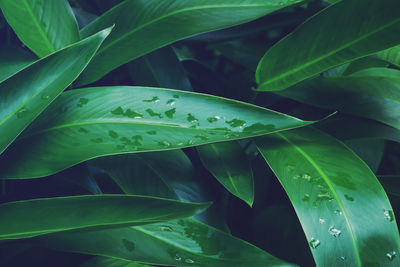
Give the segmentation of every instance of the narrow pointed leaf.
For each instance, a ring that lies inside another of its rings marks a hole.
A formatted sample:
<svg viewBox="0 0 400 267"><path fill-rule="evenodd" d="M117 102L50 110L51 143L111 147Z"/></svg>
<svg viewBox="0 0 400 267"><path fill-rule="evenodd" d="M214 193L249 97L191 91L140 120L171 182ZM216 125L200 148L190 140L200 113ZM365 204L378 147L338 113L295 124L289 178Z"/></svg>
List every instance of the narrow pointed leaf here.
<svg viewBox="0 0 400 267"><path fill-rule="evenodd" d="M0 7L8 23L13 29L24 44L40 57L46 56L58 50L76 42L80 40L77 23L71 8L67 0L0 0ZM107 24L107 27L112 26Z"/></svg>
<svg viewBox="0 0 400 267"><path fill-rule="evenodd" d="M78 232L52 234L37 240L54 249L86 254L99 255L151 264L173 266L207 266L220 267L237 266L241 267L254 266L294 266L276 258L254 246L209 226L192 219L183 219L159 223L125 228Z"/></svg>
<svg viewBox="0 0 400 267"><path fill-rule="evenodd" d="M252 206L254 199L254 190L253 175L249 160L238 142L233 141L229 142L226 142L201 146L197 147L201 161L204 165L225 188L234 195L243 200L249 205Z"/></svg>
<svg viewBox="0 0 400 267"><path fill-rule="evenodd" d="M323 108L327 108L340 111L346 113L376 120L396 128L400 129L400 70L381 68L373 68L360 71L351 75L343 77L330 77L320 78L320 77L305 81L286 90L281 91L276 93L282 96Z"/></svg>
<svg viewBox="0 0 400 267"><path fill-rule="evenodd" d="M261 153L283 186L295 209L307 238L317 266L392 266L399 265L399 257L391 257L392 254L400 254L400 239L393 211L385 192L375 176L363 161L339 141L319 131L307 128L297 130L289 131L261 137L256 140L257 145Z"/></svg>
<svg viewBox="0 0 400 267"><path fill-rule="evenodd" d="M116 27L110 38L100 49L93 62L79 79L79 84L87 84L97 80L107 73L119 66L159 48L171 43L193 35L237 25L257 18L302 1L297 0L284 2L272 0L211 0L193 1L157 0L137 1L127 0L110 10L81 30L81 36L85 37L92 34L100 29L107 27L115 23Z"/></svg>
<svg viewBox="0 0 400 267"><path fill-rule="evenodd" d="M0 205L1 220L0 225L0 239L8 239L25 238L50 233L62 231L95 227L111 227L131 225L139 225L149 223L159 222L192 216L203 211L210 205L206 204L185 203L172 200L140 196L118 195L97 195L95 196L84 196L62 197L30 200L4 203Z"/></svg>
<svg viewBox="0 0 400 267"><path fill-rule="evenodd" d="M328 7L308 20L270 49L266 53L260 62L256 74L256 80L259 86L257 90L264 91L275 91L282 90L301 81L314 76L326 70L361 57L389 48L400 43L400 17L398 13L398 0L352 0L339 2Z"/></svg>
<svg viewBox="0 0 400 267"><path fill-rule="evenodd" d="M88 63L97 49L110 32L110 29L106 29L88 38L38 61L17 73L0 84L0 155L9 145L22 131L35 118L78 76Z"/></svg>
<svg viewBox="0 0 400 267"><path fill-rule="evenodd" d="M398 45L396 46L380 52L376 55L377 57L390 63L398 67L400 67L400 45Z"/></svg>
<svg viewBox="0 0 400 267"><path fill-rule="evenodd" d="M37 58L32 54L23 49L16 46L0 46L0 82L1 82L13 75L25 67L33 63Z"/></svg>
<svg viewBox="0 0 400 267"><path fill-rule="evenodd" d="M73 90L63 94L48 108L10 149L0 157L0 163L3 167L0 171L0 177L7 178L39 177L49 175L86 160L105 155L137 152L167 150L215 142L240 139L303 126L311 123L273 111L245 103L209 95L164 89L137 87L104 87Z"/></svg>

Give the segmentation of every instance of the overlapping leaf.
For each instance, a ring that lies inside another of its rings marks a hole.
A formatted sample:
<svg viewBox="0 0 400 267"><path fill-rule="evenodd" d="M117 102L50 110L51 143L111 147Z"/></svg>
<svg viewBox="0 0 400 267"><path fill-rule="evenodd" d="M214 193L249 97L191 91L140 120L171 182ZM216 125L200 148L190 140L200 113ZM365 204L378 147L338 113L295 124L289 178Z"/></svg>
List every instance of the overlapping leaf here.
<svg viewBox="0 0 400 267"><path fill-rule="evenodd" d="M260 62L256 74L256 80L259 85L257 90L264 91L275 91L282 90L301 81L314 76L328 69L361 57L372 54L400 43L400 17L397 10L398 6L398 0L384 0L380 1L370 0L353 0L339 2L328 7L309 19L294 31L268 50Z"/></svg>
<svg viewBox="0 0 400 267"><path fill-rule="evenodd" d="M256 140L257 146L286 191L295 209L304 230L315 260L318 266L342 266L395 266L400 261L396 255L400 252L400 239L393 211L384 191L377 179L364 162L345 146L335 139L316 130L304 128L261 137Z"/></svg>

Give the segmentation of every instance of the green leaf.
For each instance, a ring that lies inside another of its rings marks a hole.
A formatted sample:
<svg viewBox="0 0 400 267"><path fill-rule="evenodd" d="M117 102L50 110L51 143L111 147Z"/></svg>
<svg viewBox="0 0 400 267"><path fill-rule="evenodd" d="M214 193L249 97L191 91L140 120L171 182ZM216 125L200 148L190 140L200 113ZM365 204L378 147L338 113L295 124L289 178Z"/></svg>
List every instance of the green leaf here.
<svg viewBox="0 0 400 267"><path fill-rule="evenodd" d="M29 53L25 50L16 46L0 46L0 82L1 82L8 78L27 66L33 63L37 59L34 55Z"/></svg>
<svg viewBox="0 0 400 267"><path fill-rule="evenodd" d="M230 142L226 142L215 144L211 144L197 147L201 161L204 165L225 188L234 195L243 200L250 206L252 206L254 199L254 190L253 175L249 160L238 142L232 141Z"/></svg>
<svg viewBox="0 0 400 267"><path fill-rule="evenodd" d="M398 0L352 0L339 2L328 7L309 19L295 30L269 49L260 62L256 74L256 80L259 85L257 91L275 91L282 90L328 69L367 55L375 53L400 43L400 17L398 13Z"/></svg>
<svg viewBox="0 0 400 267"><path fill-rule="evenodd" d="M374 68L361 71L348 76L336 77L316 78L302 82L284 91L276 92L277 94L302 102L323 108L327 108L379 121L396 128L400 130L400 71L398 70L383 68Z"/></svg>
<svg viewBox="0 0 400 267"><path fill-rule="evenodd" d="M86 254L99 255L151 264L174 266L211 266L215 267L236 266L240 267L255 266L294 266L276 258L256 247L209 226L192 219L182 219L159 223L125 228L78 232L52 234L41 238L37 241L54 249Z"/></svg>
<svg viewBox="0 0 400 267"><path fill-rule="evenodd" d="M0 7L7 21L18 36L20 40L36 54L40 57L46 56L69 45L79 41L79 34L76 20L67 0L0 0ZM112 26L107 24L107 27Z"/></svg>
<svg viewBox="0 0 400 267"><path fill-rule="evenodd" d="M400 241L395 219L390 203L382 187L367 165L342 143L335 139L315 129L302 129L273 134L256 139L257 146L286 191L297 213L307 238L317 266L394 266L399 264L399 258L391 256L400 252Z"/></svg>
<svg viewBox="0 0 400 267"><path fill-rule="evenodd" d="M105 155L137 152L167 150L229 140L251 137L307 125L311 123L273 111L245 103L208 95L172 90L154 88L134 87L101 87L68 91L57 98L13 146L0 157L0 163L3 167L0 171L0 178L22 178L46 176L86 160Z"/></svg>
<svg viewBox="0 0 400 267"><path fill-rule="evenodd" d="M96 227L111 227L131 225L138 225L159 222L192 216L203 211L210 205L208 204L185 203L172 200L140 196L116 195L97 195L93 196L80 196L49 198L37 199L4 203L0 205L0 211L2 218L0 225L0 239L14 239L31 237L55 232Z"/></svg>
<svg viewBox="0 0 400 267"><path fill-rule="evenodd" d="M99 257L95 257L88 261L83 264L79 265L79 267L151 267L151 266L125 260L119 259L109 258L103 257L97 256Z"/></svg>
<svg viewBox="0 0 400 267"><path fill-rule="evenodd" d="M43 59L39 60L20 71L0 84L0 155L7 147L21 132L34 119L74 80L75 80L91 59L102 42L107 36L111 29L109 28L75 44L53 54Z"/></svg>
<svg viewBox="0 0 400 267"><path fill-rule="evenodd" d="M171 0L162 0L133 1L127 0L104 13L104 14L80 31L84 38L105 27L116 24L115 30L101 48L87 69L79 79L79 85L87 84L97 80L110 71L121 65L166 45L193 35L210 31L229 27L253 20L285 7L300 2L299 0L288 1L284 3L270 0L211 0L193 1L183 0L179 1Z"/></svg>
<svg viewBox="0 0 400 267"><path fill-rule="evenodd" d="M390 63L398 67L400 67L400 45L399 45L397 46L396 46L380 52L376 55L377 57Z"/></svg>

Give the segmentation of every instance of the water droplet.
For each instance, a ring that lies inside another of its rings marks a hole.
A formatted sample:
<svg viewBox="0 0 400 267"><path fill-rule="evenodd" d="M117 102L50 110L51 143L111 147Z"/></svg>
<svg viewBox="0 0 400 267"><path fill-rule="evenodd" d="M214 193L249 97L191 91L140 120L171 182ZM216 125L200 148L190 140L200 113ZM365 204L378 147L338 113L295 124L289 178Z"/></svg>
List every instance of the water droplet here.
<svg viewBox="0 0 400 267"><path fill-rule="evenodd" d="M204 141L207 141L209 138L206 136L202 134L199 134L193 137L198 138Z"/></svg>
<svg viewBox="0 0 400 267"><path fill-rule="evenodd" d="M89 131L84 128L81 127L77 130L80 132L84 133L88 133Z"/></svg>
<svg viewBox="0 0 400 267"><path fill-rule="evenodd" d="M304 194L303 198L302 199L303 202L308 202L310 199L310 195L308 194Z"/></svg>
<svg viewBox="0 0 400 267"><path fill-rule="evenodd" d="M394 220L394 214L392 210L384 210L384 215L385 219L391 222Z"/></svg>
<svg viewBox="0 0 400 267"><path fill-rule="evenodd" d="M189 145L194 145L195 143L195 141L194 140L190 140L186 143Z"/></svg>
<svg viewBox="0 0 400 267"><path fill-rule="evenodd" d="M144 140L143 139L142 136L138 135L133 136L131 137L134 141L131 145L137 146L141 146L142 145L140 141Z"/></svg>
<svg viewBox="0 0 400 267"><path fill-rule="evenodd" d="M308 174L303 174L301 177L301 178L307 180L305 181L310 181L311 180L311 176Z"/></svg>
<svg viewBox="0 0 400 267"><path fill-rule="evenodd" d="M243 127L246 123L245 121L237 119L233 119L229 121L224 122L230 125L230 127Z"/></svg>
<svg viewBox="0 0 400 267"><path fill-rule="evenodd" d="M167 141L162 141L158 142L158 145L161 146L165 147L169 147L172 145Z"/></svg>
<svg viewBox="0 0 400 267"><path fill-rule="evenodd" d="M158 133L156 131L153 130L145 132L150 135L155 135Z"/></svg>
<svg viewBox="0 0 400 267"><path fill-rule="evenodd" d="M300 178L302 176L298 175L294 175L293 178L294 179L296 180Z"/></svg>
<svg viewBox="0 0 400 267"><path fill-rule="evenodd" d="M111 131L110 129L109 134L110 137L116 139L114 138L118 138L118 133L112 130Z"/></svg>
<svg viewBox="0 0 400 267"><path fill-rule="evenodd" d="M162 231L171 232L174 230L169 226L160 226L160 230Z"/></svg>
<svg viewBox="0 0 400 267"><path fill-rule="evenodd" d="M46 100L50 99L50 95L48 94L42 94L41 97L42 100Z"/></svg>
<svg viewBox="0 0 400 267"><path fill-rule="evenodd" d="M213 117L209 117L208 116L207 121L211 123L217 122L220 118L219 116L215 116Z"/></svg>
<svg viewBox="0 0 400 267"><path fill-rule="evenodd" d="M393 261L396 256L396 252L394 251L390 251L392 252L388 252L386 255L387 258L391 261Z"/></svg>
<svg viewBox="0 0 400 267"><path fill-rule="evenodd" d="M135 249L135 243L132 242L126 239L122 239L122 242L124 246L127 250L131 252L132 251Z"/></svg>
<svg viewBox="0 0 400 267"><path fill-rule="evenodd" d="M345 256L341 256L340 258L342 261L346 260L346 257Z"/></svg>
<svg viewBox="0 0 400 267"><path fill-rule="evenodd" d="M320 245L320 241L317 239L313 238L309 241L309 245L314 249L316 248Z"/></svg>
<svg viewBox="0 0 400 267"><path fill-rule="evenodd" d="M190 113L188 114L187 115L187 121L190 122L198 122L198 119Z"/></svg>
<svg viewBox="0 0 400 267"><path fill-rule="evenodd" d="M338 215L342 215L343 214L342 211L338 210L335 210L334 213Z"/></svg>
<svg viewBox="0 0 400 267"><path fill-rule="evenodd" d="M78 103L77 106L80 107L81 107L89 102L89 99L85 98L80 98Z"/></svg>
<svg viewBox="0 0 400 267"><path fill-rule="evenodd" d="M171 106L174 106L176 104L176 100L172 99L170 99L165 103Z"/></svg>
<svg viewBox="0 0 400 267"><path fill-rule="evenodd" d="M117 108L111 111L112 114L117 115L122 115L124 113L122 108L120 107Z"/></svg>
<svg viewBox="0 0 400 267"><path fill-rule="evenodd" d="M325 219L321 218L320 217L319 222L322 224L326 222Z"/></svg>
<svg viewBox="0 0 400 267"><path fill-rule="evenodd" d="M143 118L143 114L139 112L135 111L130 110L132 109L127 109L124 113L123 115L130 118Z"/></svg>
<svg viewBox="0 0 400 267"><path fill-rule="evenodd" d="M26 108L22 108L16 113L17 117L18 118L22 118L27 114L28 110Z"/></svg>
<svg viewBox="0 0 400 267"><path fill-rule="evenodd" d="M191 264L195 262L191 259L187 258L186 260L185 258L185 262Z"/></svg>
<svg viewBox="0 0 400 267"><path fill-rule="evenodd" d="M172 119L174 114L175 114L176 110L176 108L173 108L167 111L165 111L165 114L168 118Z"/></svg>
<svg viewBox="0 0 400 267"><path fill-rule="evenodd" d="M89 140L95 143L102 143L103 141L103 139L101 138L97 138Z"/></svg>
<svg viewBox="0 0 400 267"><path fill-rule="evenodd" d="M177 253L174 258L176 261L181 261L182 259Z"/></svg>
<svg viewBox="0 0 400 267"><path fill-rule="evenodd" d="M143 100L143 102L156 103L160 101L159 97L155 96L151 99L149 100Z"/></svg>
<svg viewBox="0 0 400 267"><path fill-rule="evenodd" d="M354 198L350 196L349 197L346 193L345 196L346 200L350 201L354 201Z"/></svg>
<svg viewBox="0 0 400 267"><path fill-rule="evenodd" d="M162 115L160 113L156 112L155 113L152 109L148 108L147 110L146 108L146 111L149 115L153 117L156 116L160 118L162 118Z"/></svg>
<svg viewBox="0 0 400 267"><path fill-rule="evenodd" d="M328 228L329 233L335 237L339 237L341 233L341 231L337 229L334 228L334 226L330 226L329 230Z"/></svg>
<svg viewBox="0 0 400 267"><path fill-rule="evenodd" d="M330 201L331 200L334 198L328 193L325 193L321 194L321 193L317 195L317 200L321 201L326 200Z"/></svg>
<svg viewBox="0 0 400 267"><path fill-rule="evenodd" d="M181 96L177 95L173 95L173 98L179 98Z"/></svg>

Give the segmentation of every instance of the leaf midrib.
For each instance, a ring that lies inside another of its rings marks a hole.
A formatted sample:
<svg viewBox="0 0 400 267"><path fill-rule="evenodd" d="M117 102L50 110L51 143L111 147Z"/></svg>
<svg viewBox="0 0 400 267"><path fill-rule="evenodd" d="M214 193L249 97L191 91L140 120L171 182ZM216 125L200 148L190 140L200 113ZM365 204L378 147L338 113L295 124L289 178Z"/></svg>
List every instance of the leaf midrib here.
<svg viewBox="0 0 400 267"><path fill-rule="evenodd" d="M338 48L333 50L330 52L314 59L304 64L297 67L291 68L290 71L283 73L260 84L259 87L262 87L272 83L299 72L300 71L333 55L344 50L353 45L373 35L386 28L390 27L396 23L400 22L400 17L390 23L384 25L380 27L373 31L371 31L364 35ZM350 60L346 60L346 61L335 64L329 67L334 67L347 62ZM315 74L309 74L305 79L313 76ZM360 56L353 59L356 59L364 56ZM261 65L264 61L263 57ZM258 76L261 74L259 72Z"/></svg>
<svg viewBox="0 0 400 267"><path fill-rule="evenodd" d="M288 139L283 133L276 133L276 135L280 137L288 143L298 151L315 169L321 176L325 182L327 184L340 209L343 213L344 217L352 242L353 247L356 253L355 254L358 264L358 266L361 266L361 261L359 248L358 248L353 230L349 221L347 211L344 207L344 206L339 196L333 187L328 177L325 173L311 157L301 148Z"/></svg>
<svg viewBox="0 0 400 267"><path fill-rule="evenodd" d="M111 41L98 51L97 55L95 56L98 56L108 49L112 46L131 35L132 35L144 28L152 24L173 16L178 15L182 13L201 10L208 9L212 9L235 8L247 8L268 7L272 7L281 6L279 5L256 4L254 5L223 5L219 6L207 5L201 7L193 8L186 8L176 11L168 13L162 16L156 18L148 22L143 24L129 32Z"/></svg>
<svg viewBox="0 0 400 267"><path fill-rule="evenodd" d="M43 41L44 39L46 45L50 50L52 52L56 51L56 49L52 43L51 42L49 38L43 30L36 16L35 16L31 7L27 1L28 0L23 0L23 2L28 12L31 17L33 22L37 28L39 33L43 38Z"/></svg>

